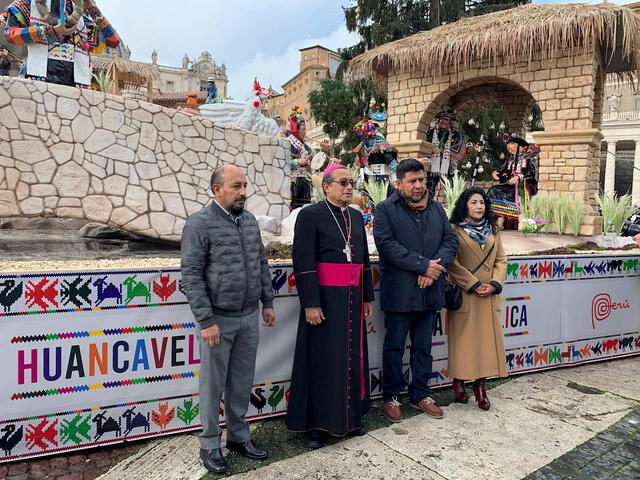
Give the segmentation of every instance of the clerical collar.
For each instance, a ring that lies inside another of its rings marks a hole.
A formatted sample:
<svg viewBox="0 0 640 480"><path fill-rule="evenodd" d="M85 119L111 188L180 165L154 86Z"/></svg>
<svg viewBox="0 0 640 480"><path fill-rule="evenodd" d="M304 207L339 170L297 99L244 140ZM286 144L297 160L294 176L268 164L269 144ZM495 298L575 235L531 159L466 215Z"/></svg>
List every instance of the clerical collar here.
<svg viewBox="0 0 640 480"><path fill-rule="evenodd" d="M343 212L349 207L344 207L337 205L327 198L327 203L336 208L340 209L341 212Z"/></svg>

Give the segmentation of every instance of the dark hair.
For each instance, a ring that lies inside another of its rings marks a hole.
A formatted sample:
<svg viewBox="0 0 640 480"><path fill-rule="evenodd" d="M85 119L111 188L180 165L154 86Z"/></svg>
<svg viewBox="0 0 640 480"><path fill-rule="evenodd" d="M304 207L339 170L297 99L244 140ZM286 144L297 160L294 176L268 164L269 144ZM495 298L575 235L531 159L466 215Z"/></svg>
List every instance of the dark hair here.
<svg viewBox="0 0 640 480"><path fill-rule="evenodd" d="M399 162L398 166L396 170L396 177L398 180L402 180L408 172L417 172L424 171L424 167L419 161L414 158L408 158Z"/></svg>
<svg viewBox="0 0 640 480"><path fill-rule="evenodd" d="M484 217L490 224L494 233L497 233L497 228L495 218L491 209L491 202L484 190L478 187L472 187L462 192L462 193L456 202L454 209L451 215L450 222L455 225L462 223L467 219L467 204L470 198L475 194L479 194L482 196L485 203L485 210Z"/></svg>
<svg viewBox="0 0 640 480"><path fill-rule="evenodd" d="M507 142L507 144L515 143L516 144L520 147L526 147L530 145L527 141L521 138L517 137L511 137Z"/></svg>
<svg viewBox="0 0 640 480"><path fill-rule="evenodd" d="M341 170L343 169L348 171L347 167L343 166L334 169L330 172L324 175L323 176L322 180L322 184L330 184L334 181L335 177L335 173L337 170Z"/></svg>
<svg viewBox="0 0 640 480"><path fill-rule="evenodd" d="M223 181L224 170L225 166L224 165L216 168L214 170L211 176L210 185L212 187L215 185L222 185Z"/></svg>

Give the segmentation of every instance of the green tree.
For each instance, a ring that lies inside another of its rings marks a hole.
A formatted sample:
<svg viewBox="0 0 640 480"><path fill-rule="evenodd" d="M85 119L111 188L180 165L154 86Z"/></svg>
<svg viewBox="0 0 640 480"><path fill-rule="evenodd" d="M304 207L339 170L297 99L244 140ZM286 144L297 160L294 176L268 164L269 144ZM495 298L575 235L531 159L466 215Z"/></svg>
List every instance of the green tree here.
<svg viewBox="0 0 640 480"><path fill-rule="evenodd" d="M308 98L310 103L311 113L315 120L323 125L323 131L330 139L330 155L335 157L335 144L337 139L351 129L354 123L353 119L356 113L355 93L350 85L336 79L325 78L320 81L320 88L309 93Z"/></svg>
<svg viewBox="0 0 640 480"><path fill-rule="evenodd" d="M508 154L506 141L509 135L509 114L501 105L493 103L484 103L462 113L460 117L460 130L465 141L475 145L482 145L482 149L478 152L470 148L458 164L458 169L463 176L468 179L472 178L475 170L477 180L491 180L491 173L499 168L503 163Z"/></svg>
<svg viewBox="0 0 640 480"><path fill-rule="evenodd" d="M356 33L360 36L360 41L356 45L338 50L344 60L342 70L346 68L345 62L368 50L389 42L403 38L428 29L434 28L441 24L454 22L464 16L479 15L510 8L531 2L531 0L351 0L351 5L343 8L347 30Z"/></svg>

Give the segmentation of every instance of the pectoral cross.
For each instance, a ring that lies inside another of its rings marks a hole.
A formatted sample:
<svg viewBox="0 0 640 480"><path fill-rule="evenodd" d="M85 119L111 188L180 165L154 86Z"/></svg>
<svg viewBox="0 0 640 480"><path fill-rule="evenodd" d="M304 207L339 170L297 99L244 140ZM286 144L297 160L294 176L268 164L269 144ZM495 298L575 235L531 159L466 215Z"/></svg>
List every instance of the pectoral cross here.
<svg viewBox="0 0 640 480"><path fill-rule="evenodd" d="M352 260L351 248L349 244L346 244L344 249L342 250L345 255L348 262L351 262Z"/></svg>

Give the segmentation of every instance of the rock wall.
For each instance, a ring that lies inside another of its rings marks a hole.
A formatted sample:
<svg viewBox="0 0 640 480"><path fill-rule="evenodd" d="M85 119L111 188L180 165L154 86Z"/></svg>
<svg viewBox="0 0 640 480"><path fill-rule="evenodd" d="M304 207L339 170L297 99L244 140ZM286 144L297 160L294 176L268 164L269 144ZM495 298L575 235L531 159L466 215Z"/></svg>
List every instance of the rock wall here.
<svg viewBox="0 0 640 480"><path fill-rule="evenodd" d="M212 171L217 165L234 164L244 169L248 178L248 209L254 213L282 218L288 211L289 182L287 174L288 142L260 136L152 104L93 91L8 77L0 77L0 217L46 217L79 218L108 224L151 237L178 242L186 217L211 201L209 183Z"/></svg>

